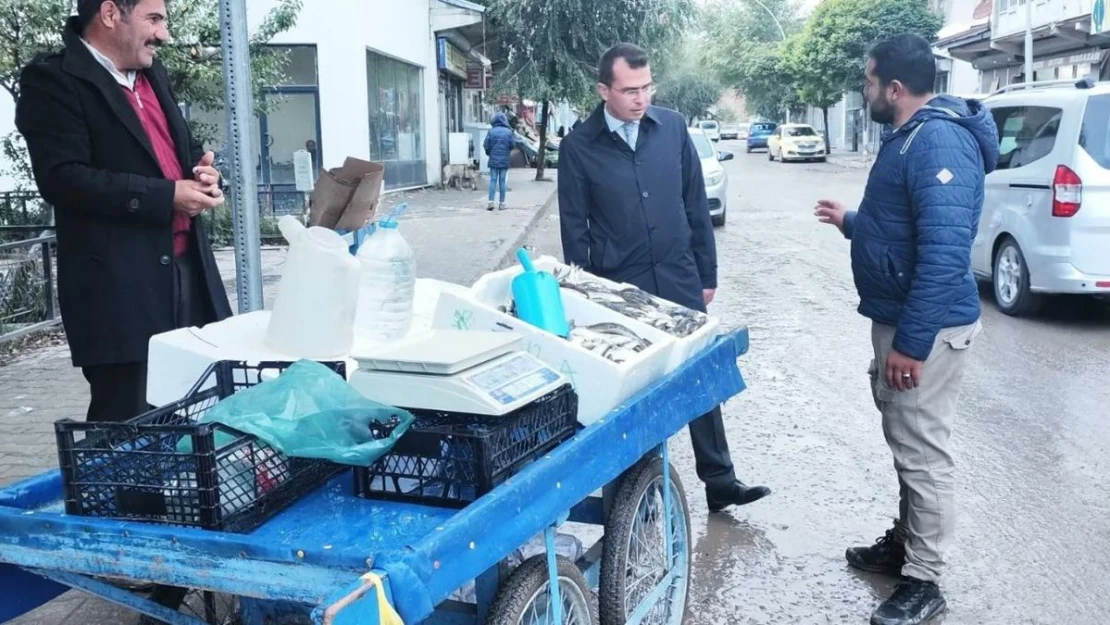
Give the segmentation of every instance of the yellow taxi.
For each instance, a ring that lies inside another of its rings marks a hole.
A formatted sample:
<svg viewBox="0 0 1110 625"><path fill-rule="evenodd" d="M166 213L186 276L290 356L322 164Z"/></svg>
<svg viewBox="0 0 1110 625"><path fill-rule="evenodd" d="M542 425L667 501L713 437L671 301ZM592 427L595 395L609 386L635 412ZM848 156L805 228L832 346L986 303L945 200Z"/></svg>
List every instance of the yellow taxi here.
<svg viewBox="0 0 1110 625"><path fill-rule="evenodd" d="M774 161L777 157L781 162L800 160L813 160L825 162L827 157L823 136L813 127L807 124L784 124L779 126L768 139L768 160Z"/></svg>

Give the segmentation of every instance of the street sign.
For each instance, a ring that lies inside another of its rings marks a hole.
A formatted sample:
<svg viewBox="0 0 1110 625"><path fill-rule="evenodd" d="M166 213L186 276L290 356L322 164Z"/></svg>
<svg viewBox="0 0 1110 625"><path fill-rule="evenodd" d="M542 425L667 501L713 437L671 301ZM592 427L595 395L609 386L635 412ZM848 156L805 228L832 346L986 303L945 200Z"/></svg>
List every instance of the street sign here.
<svg viewBox="0 0 1110 625"><path fill-rule="evenodd" d="M1106 31L1110 25L1106 21L1106 0L1095 0L1092 9L1091 16L1092 26L1091 30L1092 34L1102 33Z"/></svg>
<svg viewBox="0 0 1110 625"><path fill-rule="evenodd" d="M296 191L303 193L311 193L314 189L315 177L313 171L313 158L311 153L304 149L295 151L293 155L295 181Z"/></svg>

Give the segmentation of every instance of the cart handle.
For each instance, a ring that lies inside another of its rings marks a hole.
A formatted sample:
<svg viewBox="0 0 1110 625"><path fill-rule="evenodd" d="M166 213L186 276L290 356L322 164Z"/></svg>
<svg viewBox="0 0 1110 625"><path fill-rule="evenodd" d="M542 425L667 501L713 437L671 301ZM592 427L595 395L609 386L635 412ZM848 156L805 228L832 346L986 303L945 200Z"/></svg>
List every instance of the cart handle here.
<svg viewBox="0 0 1110 625"><path fill-rule="evenodd" d="M362 576L363 585L335 603L326 609L323 619L323 625L333 625L337 615L353 603L362 599L373 588L376 592L379 617L378 621L379 625L403 625L402 619L386 598L383 585L382 578L371 571Z"/></svg>

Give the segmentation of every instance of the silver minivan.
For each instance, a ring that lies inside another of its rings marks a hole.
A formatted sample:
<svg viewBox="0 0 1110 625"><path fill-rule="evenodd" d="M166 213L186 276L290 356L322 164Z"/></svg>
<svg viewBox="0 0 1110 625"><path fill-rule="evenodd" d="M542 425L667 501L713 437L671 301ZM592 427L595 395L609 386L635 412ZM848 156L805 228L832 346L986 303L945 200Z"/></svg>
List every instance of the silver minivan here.
<svg viewBox="0 0 1110 625"><path fill-rule="evenodd" d="M999 309L1012 316L1034 313L1045 294L1085 294L1110 296L1110 83L1098 83L1086 79L1013 85L993 93L983 101L997 123L1000 139L1000 157L997 169L986 177L985 202L972 253L972 268L978 277L991 280Z"/></svg>

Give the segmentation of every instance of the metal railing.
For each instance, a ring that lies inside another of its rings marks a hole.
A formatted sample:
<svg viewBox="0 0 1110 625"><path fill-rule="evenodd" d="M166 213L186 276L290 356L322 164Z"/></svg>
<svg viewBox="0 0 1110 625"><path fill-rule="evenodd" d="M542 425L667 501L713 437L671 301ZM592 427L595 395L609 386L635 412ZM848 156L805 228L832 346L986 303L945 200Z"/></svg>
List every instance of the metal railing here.
<svg viewBox="0 0 1110 625"><path fill-rule="evenodd" d="M61 322L57 299L56 276L56 235L45 234L38 237L10 243L0 243L0 343L54 326Z"/></svg>

